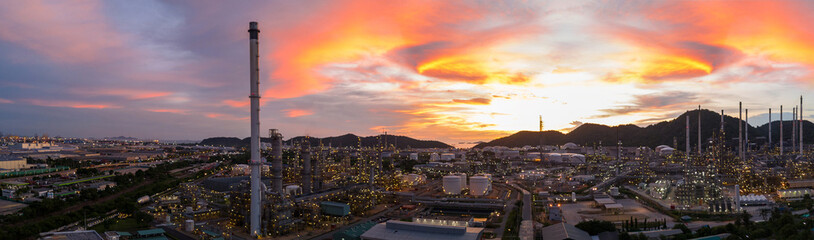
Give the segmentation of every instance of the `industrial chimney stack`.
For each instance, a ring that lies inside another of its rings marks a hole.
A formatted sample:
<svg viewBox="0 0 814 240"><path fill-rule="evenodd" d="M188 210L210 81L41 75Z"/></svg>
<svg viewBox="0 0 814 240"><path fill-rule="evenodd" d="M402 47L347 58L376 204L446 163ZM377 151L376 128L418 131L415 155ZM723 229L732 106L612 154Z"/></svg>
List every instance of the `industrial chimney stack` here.
<svg viewBox="0 0 814 240"><path fill-rule="evenodd" d="M791 135L792 143L792 154L797 150L796 148L796 144L797 120L797 107L794 107L792 113L793 113L792 124L792 137Z"/></svg>
<svg viewBox="0 0 814 240"><path fill-rule="evenodd" d="M685 153L686 157L685 161L689 162L689 155L691 151L690 148L690 123L689 118L690 120L689 113L688 111L686 114L685 120L686 118L685 131L686 135L685 140Z"/></svg>
<svg viewBox="0 0 814 240"><path fill-rule="evenodd" d="M259 111L259 57L258 46L259 48L258 38L259 30L257 26L257 22L250 22L250 28L248 31L250 35L250 112L251 118L250 122L251 132L250 161L251 167L250 188L250 226L249 233L253 236L260 236L261 203L262 199L260 176L261 175L260 168L263 162L260 152L260 134Z"/></svg>
<svg viewBox="0 0 814 240"><path fill-rule="evenodd" d="M701 127L701 107L699 104L698 109L698 155L701 156L702 154L702 146Z"/></svg>
<svg viewBox="0 0 814 240"><path fill-rule="evenodd" d="M738 125L739 133L738 138L739 144L738 148L739 152L739 156L742 161L744 159L743 140L743 130L742 111L742 102L739 102L739 112Z"/></svg>
<svg viewBox="0 0 814 240"><path fill-rule="evenodd" d="M725 125L724 116L724 110L721 110L720 119L720 131L722 134L725 133L725 128L723 127L725 127L724 123Z"/></svg>

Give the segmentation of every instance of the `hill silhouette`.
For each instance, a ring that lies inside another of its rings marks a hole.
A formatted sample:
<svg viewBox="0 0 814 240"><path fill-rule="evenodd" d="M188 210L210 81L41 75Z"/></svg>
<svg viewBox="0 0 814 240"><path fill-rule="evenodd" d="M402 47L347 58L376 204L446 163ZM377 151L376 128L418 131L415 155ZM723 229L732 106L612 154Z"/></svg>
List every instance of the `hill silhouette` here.
<svg viewBox="0 0 814 240"><path fill-rule="evenodd" d="M306 139L313 146L317 146L321 143L326 146L340 147L359 146L361 141L362 147L370 147L377 146L381 138L382 143L386 142L388 146L394 145L398 148L451 148L453 147L440 141L426 140L419 140L405 136L387 135L360 137L353 134L345 134L345 135L322 138L300 136L294 137L284 141L288 142L292 141L296 142L300 142ZM215 137L202 140L200 145L239 147L248 147L250 143L250 138L241 139L234 137ZM271 142L270 138L261 138L261 142Z"/></svg>
<svg viewBox="0 0 814 240"><path fill-rule="evenodd" d="M660 145L666 145L675 147L673 143L674 138L678 144L678 148L683 149L685 141L685 119L689 114L690 120L690 143L693 148L697 145L698 123L698 115L700 111L701 117L701 136L704 143L720 130L721 125L720 120L721 115L717 112L707 110L695 110L684 113L672 120L660 122L646 127L641 127L631 124L615 126L610 126L598 124L584 124L566 134L555 131L544 131L542 135L544 145L560 145L570 142L585 146L600 145L616 145L617 141L621 141L623 146L641 146L654 147ZM539 145L541 133L533 131L521 131L514 134L477 145L473 148L481 148L491 146L522 147ZM736 141L738 134L738 119L724 115L724 126L726 139L730 142ZM751 125L747 127L750 139L766 138L768 134L768 123L757 127ZM814 123L804 120L804 142L809 143L814 142ZM779 127L780 121L772 121L772 134L773 142L777 142L779 138ZM791 131L791 121L784 121L784 137L789 142Z"/></svg>

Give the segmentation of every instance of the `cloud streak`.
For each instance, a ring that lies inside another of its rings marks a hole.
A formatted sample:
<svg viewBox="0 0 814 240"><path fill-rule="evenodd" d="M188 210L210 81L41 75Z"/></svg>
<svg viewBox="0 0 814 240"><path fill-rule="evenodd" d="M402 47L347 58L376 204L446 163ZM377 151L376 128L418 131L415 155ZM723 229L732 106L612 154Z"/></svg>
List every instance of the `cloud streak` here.
<svg viewBox="0 0 814 240"><path fill-rule="evenodd" d="M72 123L90 134L119 135L124 128L143 128L140 137L166 136L178 129L195 132L197 138L222 135L247 136L248 76L247 21L261 22L261 121L290 135L328 136L351 132L364 135L382 131L428 139L438 139L452 144L483 141L519 130L537 130L537 117L542 115L548 129L568 131L583 123L618 124L635 123L643 125L701 105L729 110L740 100L755 109L792 101L784 96L811 92L814 63L813 3L802 1L746 1L733 5L730 1L676 2L488 2L339 0L302 2L277 0L251 3L154 1L110 2L92 0L77 2L28 1L0 6L0 105L4 112L17 118L0 117L0 131L32 135L32 131L78 133L67 129ZM44 118L61 119L63 125L33 120ZM117 124L138 122L150 122L150 126ZM58 118L48 113L63 114Z"/></svg>

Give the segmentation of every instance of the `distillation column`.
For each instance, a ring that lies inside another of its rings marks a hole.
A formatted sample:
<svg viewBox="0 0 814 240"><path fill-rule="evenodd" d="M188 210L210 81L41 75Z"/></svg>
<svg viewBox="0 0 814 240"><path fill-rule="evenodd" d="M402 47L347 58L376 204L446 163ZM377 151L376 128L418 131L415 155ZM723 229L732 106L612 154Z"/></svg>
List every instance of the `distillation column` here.
<svg viewBox="0 0 814 240"><path fill-rule="evenodd" d="M271 139L272 149L272 191L278 194L282 195L283 191L282 174L283 171L282 166L282 141L283 135L276 129L269 129L269 134Z"/></svg>
<svg viewBox="0 0 814 240"><path fill-rule="evenodd" d="M303 162L302 174L303 188L303 194L308 194L312 192L312 178L311 174L312 170L311 160L310 143L306 138L301 144L301 154Z"/></svg>

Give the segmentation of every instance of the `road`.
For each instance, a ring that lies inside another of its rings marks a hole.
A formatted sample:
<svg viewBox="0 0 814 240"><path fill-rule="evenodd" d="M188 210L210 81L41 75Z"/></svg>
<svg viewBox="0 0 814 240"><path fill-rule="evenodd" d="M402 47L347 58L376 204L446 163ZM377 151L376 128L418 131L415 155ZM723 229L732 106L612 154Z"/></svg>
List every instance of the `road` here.
<svg viewBox="0 0 814 240"><path fill-rule="evenodd" d="M523 220L532 220L532 206L533 204L531 198L531 193L524 189L513 183L509 184L517 190L519 190L523 195L522 202L523 200L522 219Z"/></svg>
<svg viewBox="0 0 814 240"><path fill-rule="evenodd" d="M604 187L605 187L616 182L622 178L626 176L632 172L632 169L628 171L624 172L610 179L604 181L593 186L594 187L588 188L593 192L599 192L603 191Z"/></svg>
<svg viewBox="0 0 814 240"><path fill-rule="evenodd" d="M508 221L508 215L509 217L511 211L514 210L517 201L519 200L518 197L517 191L511 191L511 192L508 198L512 200L506 202L506 207L505 205L504 212L503 221L501 222L499 227L495 230L497 240L498 239L502 239L503 234L505 230L506 224Z"/></svg>
<svg viewBox="0 0 814 240"><path fill-rule="evenodd" d="M523 203L522 210L522 221L520 227L519 225L520 230L519 235L520 239L524 240L529 239L534 239L534 234L532 207L531 193L524 189L513 183L512 182L511 186L519 190L522 194L522 199Z"/></svg>

